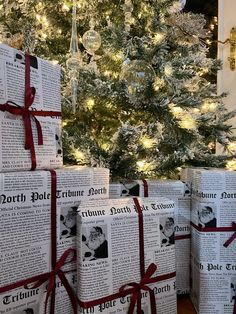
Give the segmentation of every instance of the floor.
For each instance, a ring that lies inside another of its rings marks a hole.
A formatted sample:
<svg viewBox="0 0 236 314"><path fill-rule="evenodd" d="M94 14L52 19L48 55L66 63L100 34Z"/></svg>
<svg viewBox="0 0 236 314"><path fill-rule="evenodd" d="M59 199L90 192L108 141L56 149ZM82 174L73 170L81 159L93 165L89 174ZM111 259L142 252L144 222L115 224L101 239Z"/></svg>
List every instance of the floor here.
<svg viewBox="0 0 236 314"><path fill-rule="evenodd" d="M177 313L180 314L196 314L196 312L188 296L178 296L178 302Z"/></svg>

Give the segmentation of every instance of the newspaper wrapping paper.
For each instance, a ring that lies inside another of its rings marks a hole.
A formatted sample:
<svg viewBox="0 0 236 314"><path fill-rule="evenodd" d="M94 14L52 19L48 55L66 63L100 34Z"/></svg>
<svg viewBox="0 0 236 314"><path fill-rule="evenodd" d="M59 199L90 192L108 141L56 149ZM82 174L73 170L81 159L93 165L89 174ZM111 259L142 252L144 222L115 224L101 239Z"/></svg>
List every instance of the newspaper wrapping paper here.
<svg viewBox="0 0 236 314"><path fill-rule="evenodd" d="M11 314L44 314L44 305L46 297L47 289L47 284L40 287L33 289L26 289L22 287L17 289L13 290L0 294L0 314L10 313ZM55 314L73 314L72 307L65 288L57 277L56 284L56 295L55 300L56 306L56 310ZM70 285L76 293L77 280L76 269L72 272L65 275ZM49 307L48 312L49 314Z"/></svg>
<svg viewBox="0 0 236 314"><path fill-rule="evenodd" d="M22 116L14 115L8 112L2 112L0 109L0 172L18 171L31 169L31 151L25 149L25 128ZM36 95L33 103L29 110L35 111L35 110L44 112L48 111L57 112L61 112L60 85L60 67L40 58L36 57L30 56L30 76L31 84L36 90ZM25 82L25 55L20 51L2 44L0 44L0 107L4 104L9 101L13 102L22 108L24 104ZM57 168L62 166L61 118L58 116L37 116L37 119L40 123L43 135L43 145L38 145L37 139L38 137L36 125L32 122L32 129L35 151L36 155L37 169L48 168Z"/></svg>
<svg viewBox="0 0 236 314"><path fill-rule="evenodd" d="M191 180L192 184L191 235L192 235L191 250L191 266L192 286L191 297L198 314L233 314L236 290L236 240L232 241L228 247L223 246L226 242L234 233L231 223L236 221L236 172L212 168L200 169L194 168L188 170L188 175L186 179Z"/></svg>
<svg viewBox="0 0 236 314"><path fill-rule="evenodd" d="M82 302L88 302L117 293L122 286L131 282L140 282L139 230L138 215L132 198L124 199L112 199L93 202L82 202L78 207L77 226L78 230L77 237L77 267L79 287L78 290L78 299ZM143 213L144 233L145 270L152 263L157 264L157 271L154 276L169 274L175 271L175 247L173 238L174 232L173 218L175 206L174 202L164 198L138 198ZM175 277L148 285L155 293L156 306L158 314L175 314L177 310L176 307L176 290ZM107 314L124 313L128 312L131 295L111 300L89 308L79 308L78 313L103 313ZM142 290L142 309L144 314L150 314L149 293ZM169 236L172 240L168 246L162 246L161 235L163 228L170 228Z"/></svg>
<svg viewBox="0 0 236 314"><path fill-rule="evenodd" d="M176 254L176 285L178 294L185 294L190 292L190 210L191 194L189 185L185 182L174 180L146 180L144 181L139 180L127 183L111 183L109 189L110 198L133 196L145 197L148 192L148 196L153 197L166 197L172 200L176 203L175 218L175 238L177 241L175 242ZM147 187L144 187L146 183Z"/></svg>
<svg viewBox="0 0 236 314"><path fill-rule="evenodd" d="M51 271L51 258L50 254L51 240L51 223L50 219L51 209L51 183L50 172L38 170L20 172L0 173L0 220L1 224L0 235L0 289L10 284L18 282ZM75 239L76 227L76 209L81 200L98 199L108 198L109 180L109 170L104 168L70 167L56 170L57 176L57 260L67 249L76 247ZM62 269L67 270L71 270L76 268L75 263L70 263ZM5 309L6 313L15 313L10 310ZM4 305L0 303L0 311ZM4 292L0 296L4 295L8 294ZM65 302L61 298L59 302ZM11 291L8 293L15 293Z"/></svg>

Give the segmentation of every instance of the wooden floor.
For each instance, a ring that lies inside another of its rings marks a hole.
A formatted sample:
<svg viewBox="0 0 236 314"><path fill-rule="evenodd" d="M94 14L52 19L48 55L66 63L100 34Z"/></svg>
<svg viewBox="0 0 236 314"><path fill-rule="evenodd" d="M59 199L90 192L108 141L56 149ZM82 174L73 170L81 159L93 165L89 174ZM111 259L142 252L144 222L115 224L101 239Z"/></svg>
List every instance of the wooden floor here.
<svg viewBox="0 0 236 314"><path fill-rule="evenodd" d="M180 314L196 314L196 312L188 296L178 296L178 300L177 313Z"/></svg>

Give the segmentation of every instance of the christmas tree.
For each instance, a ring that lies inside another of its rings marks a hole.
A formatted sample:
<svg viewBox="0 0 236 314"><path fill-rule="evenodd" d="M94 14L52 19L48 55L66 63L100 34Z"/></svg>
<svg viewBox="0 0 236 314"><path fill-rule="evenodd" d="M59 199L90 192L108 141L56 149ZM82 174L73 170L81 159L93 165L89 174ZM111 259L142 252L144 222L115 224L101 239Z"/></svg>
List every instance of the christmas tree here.
<svg viewBox="0 0 236 314"><path fill-rule="evenodd" d="M207 58L208 49L205 44L207 36L204 17L199 14L183 13L184 1L162 0L126 0L120 1L95 0L91 1L47 0L43 1L33 0L1 0L0 27L1 41L15 47L61 64L63 71L62 79L63 99L63 131L65 163L110 167L113 178L126 178L131 179L144 177L149 178L176 176L180 168L184 165L221 167L233 155L231 150L233 138L231 131L232 127L226 122L235 114L226 110L223 103L223 95L216 95L216 85L211 81L220 68L220 61ZM225 151L231 151L231 156L215 155L215 142L222 144Z"/></svg>

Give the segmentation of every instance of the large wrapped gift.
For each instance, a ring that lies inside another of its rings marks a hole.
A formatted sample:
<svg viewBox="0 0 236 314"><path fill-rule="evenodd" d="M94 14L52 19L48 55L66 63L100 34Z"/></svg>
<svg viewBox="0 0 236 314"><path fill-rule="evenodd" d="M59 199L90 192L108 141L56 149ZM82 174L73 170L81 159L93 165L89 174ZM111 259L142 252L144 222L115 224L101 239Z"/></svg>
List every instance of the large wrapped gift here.
<svg viewBox="0 0 236 314"><path fill-rule="evenodd" d="M155 197L166 197L172 200L176 203L175 217L176 263L176 272L177 276L176 279L177 293L180 294L189 293L190 289L190 211L191 193L189 185L187 183L177 180L139 180L127 183L110 183L109 193L110 197L123 197L133 195L133 196L148 197L146 196ZM167 245L166 239L162 239Z"/></svg>
<svg viewBox="0 0 236 314"><path fill-rule="evenodd" d="M191 297L198 313L203 314L231 314L236 313L235 299L236 285L236 244L235 240L236 236L236 172L219 169L208 169L194 169L190 170L192 183L191 231L192 235L191 252L192 286Z"/></svg>
<svg viewBox="0 0 236 314"><path fill-rule="evenodd" d="M49 281L48 286L51 287L48 295L50 295L54 286L52 283L57 274L61 275L61 269L68 271L75 269L76 265L70 262L74 256L75 247L76 221L76 210L79 203L83 200L99 199L108 198L109 180L109 170L104 168L70 167L62 169L46 171L40 170L9 173L0 173L0 220L1 224L0 235L0 245L1 249L0 260L1 269L0 276L0 293L6 292L31 283L37 282L37 286Z"/></svg>
<svg viewBox="0 0 236 314"><path fill-rule="evenodd" d="M77 226L78 230L77 239L78 254L77 259L78 285L79 313L129 313L136 313L136 307L140 313L176 314L175 256L174 233L174 213L175 203L165 198L127 198L125 199L117 199L101 200L94 202L82 202L78 209ZM162 238L168 236L168 245L163 245Z"/></svg>
<svg viewBox="0 0 236 314"><path fill-rule="evenodd" d="M41 169L46 167L55 168L62 166L61 120L60 79L60 67L50 62L37 57L25 55L20 51L2 44L0 44L0 172L28 170L37 168Z"/></svg>

